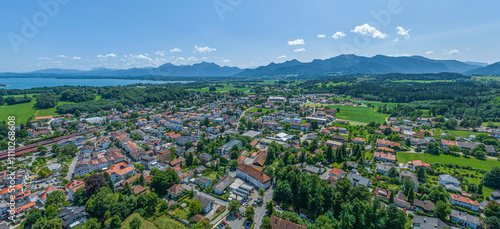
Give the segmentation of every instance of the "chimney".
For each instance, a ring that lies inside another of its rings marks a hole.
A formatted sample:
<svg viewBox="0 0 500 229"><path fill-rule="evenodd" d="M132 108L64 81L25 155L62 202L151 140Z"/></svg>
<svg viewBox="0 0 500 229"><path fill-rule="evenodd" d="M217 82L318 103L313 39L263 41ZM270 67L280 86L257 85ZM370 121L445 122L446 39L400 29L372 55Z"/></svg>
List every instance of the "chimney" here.
<svg viewBox="0 0 500 229"><path fill-rule="evenodd" d="M423 221L424 221L425 224L426 222L426 218L425 217Z"/></svg>

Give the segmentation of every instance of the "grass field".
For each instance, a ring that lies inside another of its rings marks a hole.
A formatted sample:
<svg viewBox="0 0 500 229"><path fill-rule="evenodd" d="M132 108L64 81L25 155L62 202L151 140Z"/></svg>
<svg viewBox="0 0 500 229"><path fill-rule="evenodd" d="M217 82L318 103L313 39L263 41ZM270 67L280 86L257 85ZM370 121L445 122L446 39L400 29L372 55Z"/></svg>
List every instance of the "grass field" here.
<svg viewBox="0 0 500 229"><path fill-rule="evenodd" d="M160 217L153 222L142 217L137 213L133 213L135 214L132 214L123 221L122 224L121 228L124 229L129 229L129 225L130 221L136 217L137 217L141 220L141 224L140 229L158 229L162 228L177 229L187 229L188 227L184 224L166 215Z"/></svg>
<svg viewBox="0 0 500 229"><path fill-rule="evenodd" d="M468 131L460 130L450 130L434 129L433 132L434 132L434 136L439 136L443 133L447 132L453 136L454 137L462 137L467 138L471 135L473 135L484 134L489 135L489 133L479 132Z"/></svg>
<svg viewBox="0 0 500 229"><path fill-rule="evenodd" d="M137 217L141 220L141 224L140 229L158 228L151 222L141 217L140 214L136 213L135 213L133 214L132 214L123 221L122 224L121 228L124 229L129 229L129 225L130 221L136 217Z"/></svg>
<svg viewBox="0 0 500 229"><path fill-rule="evenodd" d="M496 166L500 166L500 161L492 159L478 159L474 157L469 157L445 155L435 155L423 153L405 153L397 152L397 160L400 162L406 163L407 161L420 160L427 163L432 163L449 164L447 163L456 164L462 166L470 166L479 169L487 170L491 170L492 167Z"/></svg>
<svg viewBox="0 0 500 229"><path fill-rule="evenodd" d="M327 106L330 108L339 108L341 111L335 114L335 118L348 120L354 122L350 123L353 125L358 124L367 124L373 121L377 123L383 123L389 115L387 114L378 113L370 108L366 107L343 106L341 105L334 105L332 106Z"/></svg>
<svg viewBox="0 0 500 229"><path fill-rule="evenodd" d="M0 121L7 121L8 116L16 116L16 123L24 123L32 116L37 117L48 116L52 116L57 115L56 108L42 109L38 110L34 107L37 100L33 99L30 103L17 104L13 105L6 105L0 106ZM73 102L65 102L59 101L58 105L66 104L70 104Z"/></svg>

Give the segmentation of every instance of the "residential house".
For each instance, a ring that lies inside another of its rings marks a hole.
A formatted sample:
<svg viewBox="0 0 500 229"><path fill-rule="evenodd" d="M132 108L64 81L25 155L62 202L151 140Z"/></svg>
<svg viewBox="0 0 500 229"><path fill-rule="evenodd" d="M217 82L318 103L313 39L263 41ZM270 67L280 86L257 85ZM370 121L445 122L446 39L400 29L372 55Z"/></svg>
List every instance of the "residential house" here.
<svg viewBox="0 0 500 229"><path fill-rule="evenodd" d="M481 220L479 218L469 214L465 212L458 211L454 209L453 208L450 214L450 219L453 221L457 222L459 225L469 227L467 228L472 228L474 229L482 226Z"/></svg>
<svg viewBox="0 0 500 229"><path fill-rule="evenodd" d="M337 168L333 168L329 173L329 179L332 180L337 180L343 177L346 173L346 172L342 170Z"/></svg>
<svg viewBox="0 0 500 229"><path fill-rule="evenodd" d="M474 211L479 212L479 207L480 207L479 203L466 197L461 196L449 193L450 196L449 199L452 205L458 206Z"/></svg>
<svg viewBox="0 0 500 229"><path fill-rule="evenodd" d="M370 187L371 185L371 184L370 180L357 174L351 172L349 173L348 174L348 179L352 182L350 183L354 186L364 185L362 186Z"/></svg>
<svg viewBox="0 0 500 229"><path fill-rule="evenodd" d="M307 227L300 225L284 219L272 215L270 219L271 223L272 229L307 229Z"/></svg>
<svg viewBox="0 0 500 229"><path fill-rule="evenodd" d="M59 218L61 218L63 222L62 223L62 227L67 229L71 229L76 227L79 226L83 226L85 223L87 219L88 213L84 211L86 210L84 206L69 206L71 207L66 207L54 217Z"/></svg>
<svg viewBox="0 0 500 229"><path fill-rule="evenodd" d="M179 184L173 184L167 191L168 195L170 199L175 199L179 197L185 190L186 189Z"/></svg>
<svg viewBox="0 0 500 229"><path fill-rule="evenodd" d="M375 195L378 197L388 200L390 198L392 191L387 189L379 188L381 187L376 187L375 191Z"/></svg>
<svg viewBox="0 0 500 229"><path fill-rule="evenodd" d="M441 220L437 218L427 216L415 215L414 216L412 221L412 225L414 229L436 229L449 228L449 227L446 223Z"/></svg>
<svg viewBox="0 0 500 229"><path fill-rule="evenodd" d="M200 201L202 207L202 211L205 213L206 213L210 212L213 208L214 201L213 199L200 194L196 194L193 198L193 200L197 200Z"/></svg>

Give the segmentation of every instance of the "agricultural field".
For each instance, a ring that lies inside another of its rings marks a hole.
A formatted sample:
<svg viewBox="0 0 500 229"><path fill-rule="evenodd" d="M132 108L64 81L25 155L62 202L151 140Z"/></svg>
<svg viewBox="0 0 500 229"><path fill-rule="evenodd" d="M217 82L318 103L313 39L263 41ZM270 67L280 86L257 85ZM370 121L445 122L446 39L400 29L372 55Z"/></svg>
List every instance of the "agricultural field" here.
<svg viewBox="0 0 500 229"><path fill-rule="evenodd" d="M404 83L409 83L413 82L418 83L427 83L444 82L453 82L453 80L395 80L397 81L393 81L391 82Z"/></svg>
<svg viewBox="0 0 500 229"><path fill-rule="evenodd" d="M424 153L407 153L397 152L397 159L399 162L406 163L407 161L420 160L427 163L431 163L449 164L447 163L456 164L462 166L470 166L479 169L487 170L491 170L492 167L496 166L500 166L500 161L493 159L478 159L474 157L455 156L440 154L442 155L436 155Z"/></svg>

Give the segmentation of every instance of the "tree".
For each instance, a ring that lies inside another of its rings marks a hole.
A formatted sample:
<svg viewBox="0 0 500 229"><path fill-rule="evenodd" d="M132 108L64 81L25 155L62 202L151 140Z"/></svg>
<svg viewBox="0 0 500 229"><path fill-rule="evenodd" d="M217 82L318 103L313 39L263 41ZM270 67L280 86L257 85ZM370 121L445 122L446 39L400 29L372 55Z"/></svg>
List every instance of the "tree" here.
<svg viewBox="0 0 500 229"><path fill-rule="evenodd" d="M259 196L264 196L265 192L266 191L262 188L261 187L258 191Z"/></svg>
<svg viewBox="0 0 500 229"><path fill-rule="evenodd" d="M266 203L266 205L267 215L270 216L274 213L274 205L272 200Z"/></svg>
<svg viewBox="0 0 500 229"><path fill-rule="evenodd" d="M261 225L261 229L271 229L272 227L271 223L270 218L271 217L267 216L263 218L262 221Z"/></svg>
<svg viewBox="0 0 500 229"><path fill-rule="evenodd" d="M51 93L45 93L43 94L39 94L37 97L35 107L37 107L39 109L44 109L51 108L57 105L58 101L58 100L55 94Z"/></svg>
<svg viewBox="0 0 500 229"><path fill-rule="evenodd" d="M92 195L97 193L102 187L107 186L106 180L105 179L103 175L99 174L95 174L90 176L85 180L85 184L87 195L88 197L92 196Z"/></svg>
<svg viewBox="0 0 500 229"><path fill-rule="evenodd" d="M249 206L245 211L245 216L248 220L253 221L253 218L255 214L255 211L253 206Z"/></svg>
<svg viewBox="0 0 500 229"><path fill-rule="evenodd" d="M383 134L387 136L391 134L392 134L392 129L390 127L386 127L383 131Z"/></svg>
<svg viewBox="0 0 500 229"><path fill-rule="evenodd" d="M500 219L498 217L492 216L490 217L488 217L486 221L487 221L486 224L492 229L500 229Z"/></svg>
<svg viewBox="0 0 500 229"><path fill-rule="evenodd" d="M118 215L114 215L111 219L110 223L109 225L111 229L117 229L121 228L121 224L122 222L119 216Z"/></svg>
<svg viewBox="0 0 500 229"><path fill-rule="evenodd" d="M139 229L141 225L141 221L138 217L134 217L129 223L129 228L132 229Z"/></svg>
<svg viewBox="0 0 500 229"><path fill-rule="evenodd" d="M500 167L494 166L491 171L487 172L484 177L483 180L484 185L495 189L500 189L500 182L498 182L500 179Z"/></svg>
<svg viewBox="0 0 500 229"><path fill-rule="evenodd" d="M389 198L389 203L392 204L394 203L394 191L392 191Z"/></svg>
<svg viewBox="0 0 500 229"><path fill-rule="evenodd" d="M328 162L333 163L335 161L335 157L332 146L330 145L328 145L326 152L326 160L328 160Z"/></svg>
<svg viewBox="0 0 500 229"><path fill-rule="evenodd" d="M40 218L42 218L42 210L37 208L34 208L29 211L29 212L24 223L24 228L28 228L32 225L36 223L36 221Z"/></svg>
<svg viewBox="0 0 500 229"><path fill-rule="evenodd" d="M191 201L189 205L189 209L192 214L201 213L202 209L202 206L199 200L195 199L196 200Z"/></svg>
<svg viewBox="0 0 500 229"><path fill-rule="evenodd" d="M101 227L101 225L96 218L88 218L84 225L85 225L85 229L100 229Z"/></svg>
<svg viewBox="0 0 500 229"><path fill-rule="evenodd" d="M41 178L46 178L50 176L51 175L51 171L47 166L44 166L38 171L37 175Z"/></svg>
<svg viewBox="0 0 500 229"><path fill-rule="evenodd" d="M418 166L416 170L417 176L419 181L422 182L425 180L426 172L424 168L422 167L424 166L419 166L419 168Z"/></svg>
<svg viewBox="0 0 500 229"><path fill-rule="evenodd" d="M411 187L410 188L407 194L407 202L412 203L413 203L415 196L414 192L413 188L414 190L413 186Z"/></svg>
<svg viewBox="0 0 500 229"><path fill-rule="evenodd" d="M180 183L180 179L177 175L173 169L169 168L167 170L163 171L156 171L152 177L150 186L154 191L156 193L160 196L164 196L167 192L168 188L169 188L174 184L178 184Z"/></svg>
<svg viewBox="0 0 500 229"><path fill-rule="evenodd" d="M231 159L230 166L229 164L231 170L234 170L232 171L236 170L236 168L239 164L237 160L233 159L232 161Z"/></svg>
<svg viewBox="0 0 500 229"><path fill-rule="evenodd" d="M386 223L386 228L397 229L404 229L407 218L406 212L403 210L401 210L394 205L395 204L390 204L387 208L387 214L385 219Z"/></svg>
<svg viewBox="0 0 500 229"><path fill-rule="evenodd" d="M395 167L391 167L388 172L387 175L389 177L394 178L399 176L399 174L396 168Z"/></svg>
<svg viewBox="0 0 500 229"><path fill-rule="evenodd" d="M58 209L64 206L66 202L66 198L64 193L61 191L54 191L50 193L47 196L45 204L45 207L50 206L55 206L57 210Z"/></svg>
<svg viewBox="0 0 500 229"><path fill-rule="evenodd" d="M199 222L191 227L194 229L210 229L212 228L210 224L210 220L208 218L204 218L206 219L203 219Z"/></svg>
<svg viewBox="0 0 500 229"><path fill-rule="evenodd" d="M233 201L229 202L228 211L229 209L229 214L234 214L238 213L239 209L241 205L240 205L239 201L235 200L231 200Z"/></svg>
<svg viewBox="0 0 500 229"><path fill-rule="evenodd" d="M448 215L451 213L451 207L446 203L448 202L442 201L441 200L436 203L434 213L435 216L444 221L448 221L447 220Z"/></svg>

